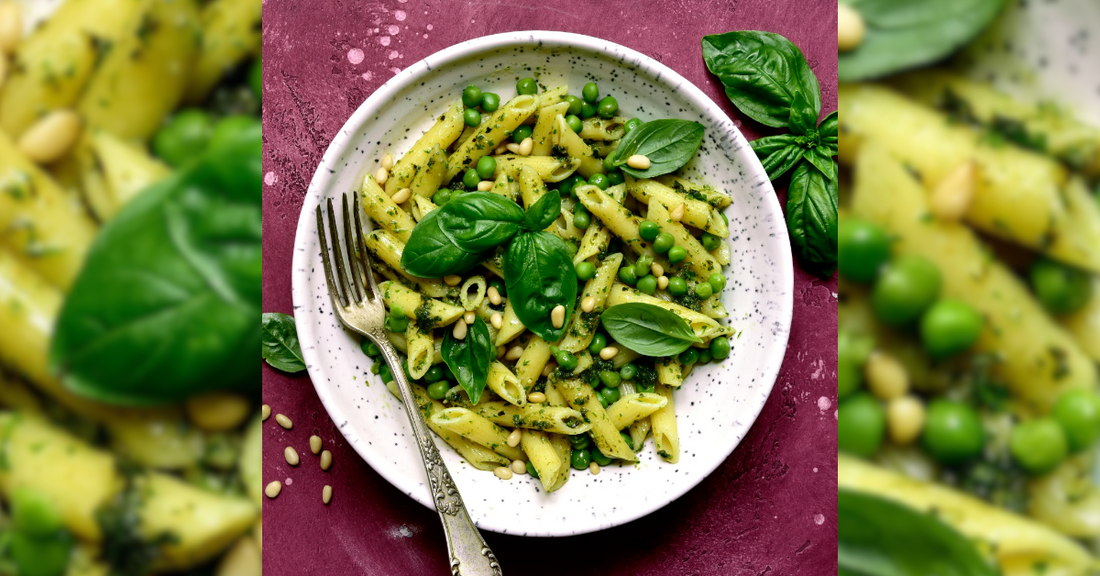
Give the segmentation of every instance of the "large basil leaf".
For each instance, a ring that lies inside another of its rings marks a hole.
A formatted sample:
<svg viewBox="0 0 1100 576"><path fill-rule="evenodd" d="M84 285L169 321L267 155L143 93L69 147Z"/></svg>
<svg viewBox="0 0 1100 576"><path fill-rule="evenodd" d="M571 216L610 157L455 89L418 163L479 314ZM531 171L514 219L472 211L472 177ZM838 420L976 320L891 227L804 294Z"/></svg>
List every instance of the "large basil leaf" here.
<svg viewBox="0 0 1100 576"><path fill-rule="evenodd" d="M842 489L838 492L838 561L840 573L855 576L899 576L922 575L953 576L997 576L998 572L981 555L973 543L932 515L919 512L896 502L865 493Z"/></svg>
<svg viewBox="0 0 1100 576"><path fill-rule="evenodd" d="M260 306L262 269L261 248L261 139L258 126L213 149L184 170L142 192L103 227L92 246L86 262L62 308L50 352L50 366L71 390L99 401L135 405L148 405L180 401L191 396L217 390L260 391L253 354L261 344Z"/></svg>
<svg viewBox="0 0 1100 576"><path fill-rule="evenodd" d="M767 126L784 127L788 125L796 92L801 92L810 104L815 120L821 109L820 93L817 80L799 48L781 35L758 31L739 31L702 37L703 56L708 69L722 81L727 95L737 108L751 118Z"/></svg>
<svg viewBox="0 0 1100 576"><path fill-rule="evenodd" d="M804 153L803 157L823 174L828 180L835 180L838 178L836 162L832 158L831 149L824 146L818 146L809 150Z"/></svg>
<svg viewBox="0 0 1100 576"><path fill-rule="evenodd" d="M895 0L842 0L860 13L866 26L866 37L856 50L839 54L838 78L842 83L881 77L943 59L968 43L987 27L1005 4L1005 0L925 0L914 2L899 2Z"/></svg>
<svg viewBox="0 0 1100 576"><path fill-rule="evenodd" d="M776 180L793 167L802 159L806 151L800 144L793 144L781 149L773 152L765 157L760 157L763 166L770 180Z"/></svg>
<svg viewBox="0 0 1100 576"><path fill-rule="evenodd" d="M447 330L441 346L441 354L445 363L455 375L459 384L467 393L472 403L477 404L487 384L489 368L496 355L496 348L493 344L486 324L479 316L468 328L466 337L461 340L454 338L452 331Z"/></svg>
<svg viewBox="0 0 1100 576"><path fill-rule="evenodd" d="M550 233L540 231L521 233L513 240L505 254L504 269L508 298L518 318L527 328L547 342L554 342L562 338L575 306L578 286L570 251L562 239ZM552 309L561 304L566 309L565 322L561 328L554 328L550 316Z"/></svg>
<svg viewBox="0 0 1100 576"><path fill-rule="evenodd" d="M561 213L561 198L559 190L550 190L531 206L527 210L524 216L523 223L524 228L530 231L537 231L544 230L552 224Z"/></svg>
<svg viewBox="0 0 1100 576"><path fill-rule="evenodd" d="M804 161L795 168L790 180L786 213L788 228L795 252L807 270L822 277L830 277L837 267L837 242L838 202L836 181L827 178L811 163Z"/></svg>
<svg viewBox="0 0 1100 576"><path fill-rule="evenodd" d="M801 91L795 91L794 98L790 110L790 117L788 121L788 127L793 133L803 135L812 135L816 137L816 132L818 111L813 109Z"/></svg>
<svg viewBox="0 0 1100 576"><path fill-rule="evenodd" d="M612 306L601 313L601 323L610 336L619 344L641 354L654 357L671 356L683 352L693 344L702 342L687 323L675 313L662 307L644 303L629 303Z"/></svg>
<svg viewBox="0 0 1100 576"><path fill-rule="evenodd" d="M626 134L612 155L612 163L635 178L651 178L674 172L683 166L694 157L703 139L704 127L698 122L674 119L662 119L644 123ZM625 163L629 157L636 154L644 155L650 160L650 167L644 170L628 167Z"/></svg>
<svg viewBox="0 0 1100 576"><path fill-rule="evenodd" d="M482 252L471 251L461 248L443 226L443 211L440 207L426 215L415 227L403 251L401 263L404 270L415 276L426 278L438 278L452 274L460 274L477 266L484 258Z"/></svg>
<svg viewBox="0 0 1100 576"><path fill-rule="evenodd" d="M274 368L290 373L295 373L305 370L304 358L301 351L296 329L296 325L293 317L282 313L263 313L261 323L261 356Z"/></svg>
<svg viewBox="0 0 1100 576"><path fill-rule="evenodd" d="M439 209L440 226L459 248L469 252L482 252L504 243L519 231L519 227L524 218L524 211L514 201L499 195L486 192L470 192L457 197Z"/></svg>
<svg viewBox="0 0 1100 576"><path fill-rule="evenodd" d="M750 146L761 160L775 152L796 144L798 143L796 135L790 134L780 134L760 138L749 142Z"/></svg>

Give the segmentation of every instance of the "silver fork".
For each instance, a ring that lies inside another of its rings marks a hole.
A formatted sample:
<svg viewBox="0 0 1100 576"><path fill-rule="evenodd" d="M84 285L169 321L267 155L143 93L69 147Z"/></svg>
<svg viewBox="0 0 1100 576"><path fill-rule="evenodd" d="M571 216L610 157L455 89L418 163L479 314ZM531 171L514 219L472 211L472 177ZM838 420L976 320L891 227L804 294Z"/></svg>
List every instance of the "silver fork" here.
<svg viewBox="0 0 1100 576"><path fill-rule="evenodd" d="M327 231L332 246L334 262L330 257L321 205L316 210L318 233L329 293L338 316L344 325L372 341L382 353L398 386L423 460L436 508L442 522L449 551L452 576L502 576L500 565L470 517L426 425L397 353L385 334L384 323L386 312L371 267L370 258L363 241L358 196L354 197L352 220L345 192L343 196L343 244L340 240L331 199L326 199L329 224Z"/></svg>

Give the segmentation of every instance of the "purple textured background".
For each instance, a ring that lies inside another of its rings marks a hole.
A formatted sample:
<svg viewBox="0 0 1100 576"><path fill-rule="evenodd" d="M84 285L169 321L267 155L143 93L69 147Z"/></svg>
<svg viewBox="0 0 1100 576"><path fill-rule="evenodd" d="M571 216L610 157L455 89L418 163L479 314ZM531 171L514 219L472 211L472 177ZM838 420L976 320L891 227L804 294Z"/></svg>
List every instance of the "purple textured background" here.
<svg viewBox="0 0 1100 576"><path fill-rule="evenodd" d="M758 29L781 33L802 49L821 83L824 113L837 109L836 0L666 0L638 9L642 2L582 0L471 2L316 0L264 0L264 310L291 313L291 259L295 229L307 185L333 135L364 99L397 71L441 49L470 38L512 30L551 29L597 36L631 47L671 67L720 103L750 140L771 130L740 116L705 67L698 44L703 35L743 29ZM836 279L824 282L796 269L793 326L782 371L761 416L735 453L713 474L685 496L646 518L596 534L552 540L485 534L507 575L559 575L564 567L572 573L641 576L694 575L816 575L836 573ZM264 481L292 479L277 500L265 502L264 573L269 576L327 574L416 575L448 573L443 536L436 514L396 490L365 464L343 440L322 407L307 377L279 374L263 366L264 402L294 418L295 429L284 432L271 418L264 426ZM334 455L334 467L326 474L309 454L296 470L285 465L282 448L292 444L304 452L311 434L319 434ZM334 503L324 507L319 499L325 483L334 486Z"/></svg>

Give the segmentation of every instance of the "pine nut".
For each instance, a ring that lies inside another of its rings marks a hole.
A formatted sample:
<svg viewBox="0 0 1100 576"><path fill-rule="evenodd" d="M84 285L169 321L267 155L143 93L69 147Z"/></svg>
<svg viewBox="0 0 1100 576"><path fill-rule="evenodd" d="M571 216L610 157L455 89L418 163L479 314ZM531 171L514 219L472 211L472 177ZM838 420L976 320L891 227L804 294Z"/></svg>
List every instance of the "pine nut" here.
<svg viewBox="0 0 1100 576"><path fill-rule="evenodd" d="M910 444L916 440L922 432L926 417L926 408L919 398L911 395L907 395L889 401L886 406L887 426L891 440L900 445Z"/></svg>
<svg viewBox="0 0 1100 576"><path fill-rule="evenodd" d="M976 177L976 168L973 161L967 161L957 167L935 186L929 199L929 206L932 213L941 220L948 221L960 221L968 211L973 200Z"/></svg>
<svg viewBox="0 0 1100 576"><path fill-rule="evenodd" d="M601 470L599 465L595 462L591 462L589 468L590 473L593 475L597 475L599 474Z"/></svg>
<svg viewBox="0 0 1100 576"><path fill-rule="evenodd" d="M236 428L249 417L251 410L250 401L242 395L224 392L214 392L191 398L185 404L186 412L189 418L198 428L210 432L225 432Z"/></svg>
<svg viewBox="0 0 1100 576"><path fill-rule="evenodd" d="M462 282L461 276L457 275L448 275L443 278L445 284L449 286L456 286Z"/></svg>
<svg viewBox="0 0 1100 576"><path fill-rule="evenodd" d="M531 137L527 137L520 143L518 153L523 156L527 156L531 154L533 150L533 140Z"/></svg>
<svg viewBox="0 0 1100 576"><path fill-rule="evenodd" d="M380 186L385 184L389 177L389 173L387 169L380 167L375 173L375 179L376 183Z"/></svg>
<svg viewBox="0 0 1100 576"><path fill-rule="evenodd" d="M511 468L501 466L494 469L494 474L499 478L503 480L510 480L513 475Z"/></svg>
<svg viewBox="0 0 1100 576"><path fill-rule="evenodd" d="M81 132L81 119L75 111L64 109L49 113L28 128L19 139L18 144L19 149L31 160L39 164L48 164L60 159L68 153L78 140Z"/></svg>
<svg viewBox="0 0 1100 576"><path fill-rule="evenodd" d="M320 456L320 466L323 471L326 471L330 469L332 465L333 459L331 452L328 450L323 450Z"/></svg>
<svg viewBox="0 0 1100 576"><path fill-rule="evenodd" d="M626 162L629 167L641 170L648 169L651 165L650 159L644 155L636 154L629 157Z"/></svg>
<svg viewBox="0 0 1100 576"><path fill-rule="evenodd" d="M495 312L490 316L490 321L495 330L501 330L503 320L502 316L499 312Z"/></svg>
<svg viewBox="0 0 1100 576"><path fill-rule="evenodd" d="M521 346L517 345L510 348L507 352L505 356L505 360L513 361L518 360L522 355L525 349Z"/></svg>
<svg viewBox="0 0 1100 576"><path fill-rule="evenodd" d="M322 500L325 505L330 504L333 494L333 489L331 485L324 485L322 493Z"/></svg>
<svg viewBox="0 0 1100 576"><path fill-rule="evenodd" d="M386 154L381 161L381 167L384 168L388 171L393 169L394 163L394 157L390 154Z"/></svg>
<svg viewBox="0 0 1100 576"><path fill-rule="evenodd" d="M862 42L866 32L864 20L858 11L846 4L840 3L838 7L838 48L839 52L847 52L856 49Z"/></svg>
<svg viewBox="0 0 1100 576"><path fill-rule="evenodd" d="M269 405L263 404L261 411L262 421L266 421L270 417L271 409Z"/></svg>
<svg viewBox="0 0 1100 576"><path fill-rule="evenodd" d="M5 2L0 2L0 56L7 54L13 53L16 47L22 38L23 32L23 22L20 5L16 2L10 1ZM0 83L3 78L0 74Z"/></svg>
<svg viewBox="0 0 1100 576"><path fill-rule="evenodd" d="M277 481L273 481L265 487L265 493L268 498L273 499L277 497L281 493L282 486L281 482Z"/></svg>
<svg viewBox="0 0 1100 576"><path fill-rule="evenodd" d="M411 197L412 193L411 188L402 188L393 195L391 199L395 204L401 204L407 201Z"/></svg>
<svg viewBox="0 0 1100 576"><path fill-rule="evenodd" d="M494 186L494 182L489 180L483 180L478 183L477 188L478 191L486 192L491 190Z"/></svg>
<svg viewBox="0 0 1100 576"><path fill-rule="evenodd" d="M500 144L494 151L494 155L500 155L504 154L507 150L506 144Z"/></svg>
<svg viewBox="0 0 1100 576"><path fill-rule="evenodd" d="M664 269L662 265L658 263L653 263L650 268L652 275L656 278L661 278L664 274Z"/></svg>
<svg viewBox="0 0 1100 576"><path fill-rule="evenodd" d="M881 352L874 352L867 360L863 368L868 390L875 396L883 400L890 400L904 396L909 392L910 384L908 375L904 366L890 354Z"/></svg>
<svg viewBox="0 0 1100 576"><path fill-rule="evenodd" d="M489 287L487 291L487 296L489 300L492 305L497 306L501 304L503 300L498 290L494 287Z"/></svg>
<svg viewBox="0 0 1100 576"><path fill-rule="evenodd" d="M594 297L589 296L584 298L581 303L581 308L583 312L588 313L593 311L595 306L595 301Z"/></svg>
<svg viewBox="0 0 1100 576"><path fill-rule="evenodd" d="M527 398L528 402L536 404L540 404L546 402L546 397L544 393L540 392L535 392L528 395Z"/></svg>
<svg viewBox="0 0 1100 576"><path fill-rule="evenodd" d="M551 311L551 321L554 328L559 329L564 326L565 318L565 307L562 305L558 305Z"/></svg>
<svg viewBox="0 0 1100 576"><path fill-rule="evenodd" d="M505 145L506 150L513 153L518 155L520 148L519 144L513 143L509 143Z"/></svg>
<svg viewBox="0 0 1100 576"><path fill-rule="evenodd" d="M521 460L514 460L511 465L511 468L514 474L521 475L526 474L526 463Z"/></svg>
<svg viewBox="0 0 1100 576"><path fill-rule="evenodd" d="M502 345L497 347L497 351L496 356L497 359L500 359L505 355L506 351L506 347Z"/></svg>
<svg viewBox="0 0 1100 576"><path fill-rule="evenodd" d="M680 222L683 218L685 214L686 208L686 203L681 203L670 212L670 218L676 222Z"/></svg>
<svg viewBox="0 0 1100 576"><path fill-rule="evenodd" d="M284 456L288 464L292 466L298 466L300 463L300 457L296 451L293 447L287 446L284 451Z"/></svg>
<svg viewBox="0 0 1100 576"><path fill-rule="evenodd" d="M467 336L468 327L464 319L459 319L455 324L452 333L453 337L458 340L462 340Z"/></svg>
<svg viewBox="0 0 1100 576"><path fill-rule="evenodd" d="M520 444L522 437L522 430L517 428L511 432L507 440L507 444L512 447L516 447Z"/></svg>
<svg viewBox="0 0 1100 576"><path fill-rule="evenodd" d="M288 430L292 429L293 425L292 421L286 416L282 414L277 414L275 417L277 423L283 428Z"/></svg>
<svg viewBox="0 0 1100 576"><path fill-rule="evenodd" d="M469 325L472 325L476 319L476 314L472 311L466 311L463 316L464 321Z"/></svg>
<svg viewBox="0 0 1100 576"><path fill-rule="evenodd" d="M311 451L315 456L321 452L323 444L322 440L318 435L313 435L310 439L310 447Z"/></svg>
<svg viewBox="0 0 1100 576"><path fill-rule="evenodd" d="M668 277L662 275L662 276L657 277L657 282L658 288L663 290L667 288L669 281Z"/></svg>
<svg viewBox="0 0 1100 576"><path fill-rule="evenodd" d="M541 374L544 377L549 377L557 367L556 362L550 361L544 367Z"/></svg>
<svg viewBox="0 0 1100 576"><path fill-rule="evenodd" d="M603 360L610 360L614 358L619 352L617 348L608 346L602 349L599 354Z"/></svg>

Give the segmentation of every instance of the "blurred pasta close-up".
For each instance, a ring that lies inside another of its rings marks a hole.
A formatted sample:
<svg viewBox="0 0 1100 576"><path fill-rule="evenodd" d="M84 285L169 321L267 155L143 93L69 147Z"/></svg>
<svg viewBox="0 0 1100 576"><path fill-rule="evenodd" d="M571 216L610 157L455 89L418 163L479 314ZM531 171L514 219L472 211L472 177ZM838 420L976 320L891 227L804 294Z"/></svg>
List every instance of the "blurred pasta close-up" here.
<svg viewBox="0 0 1100 576"><path fill-rule="evenodd" d="M260 242L260 0L0 0L0 576L136 576L171 573L247 576L261 574L261 428L253 354L259 346Z"/></svg>

